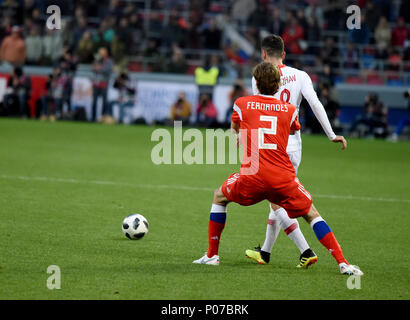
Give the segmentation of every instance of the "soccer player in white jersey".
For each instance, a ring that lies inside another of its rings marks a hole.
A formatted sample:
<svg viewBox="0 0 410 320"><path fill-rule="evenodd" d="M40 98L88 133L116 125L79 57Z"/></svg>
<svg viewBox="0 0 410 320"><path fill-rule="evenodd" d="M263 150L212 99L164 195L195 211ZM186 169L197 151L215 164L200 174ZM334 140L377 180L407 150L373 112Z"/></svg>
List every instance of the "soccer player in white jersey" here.
<svg viewBox="0 0 410 320"><path fill-rule="evenodd" d="M261 51L263 61L272 63L278 66L281 73L281 80L282 84L279 90L274 97L280 100L291 104L297 107L298 112L303 97L306 99L330 141L342 144L342 150L347 147L347 142L343 136L337 136L333 131L324 108L317 96L310 78L306 72L284 65L283 61L285 57L284 44L282 38L276 35L269 35L262 40ZM262 248L257 247L253 250L246 250L246 256L261 264L269 263L271 251L281 229L283 229L290 239L292 239L300 251L300 261L297 267L302 268L306 268L316 262L318 259L316 255L310 248L299 227L298 221L289 217L285 209L273 204L271 204L265 240ZM295 135L290 135L287 148L287 152L297 174L301 160L302 146L300 131L297 131ZM256 84L255 78L252 78L252 88L254 94L259 94Z"/></svg>

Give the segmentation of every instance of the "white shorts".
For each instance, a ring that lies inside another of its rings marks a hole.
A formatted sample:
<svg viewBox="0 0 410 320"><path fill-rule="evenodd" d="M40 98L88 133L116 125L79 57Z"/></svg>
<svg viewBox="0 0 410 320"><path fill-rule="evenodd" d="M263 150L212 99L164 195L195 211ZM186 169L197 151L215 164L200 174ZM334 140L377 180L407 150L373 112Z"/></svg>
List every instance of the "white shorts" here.
<svg viewBox="0 0 410 320"><path fill-rule="evenodd" d="M300 165L302 154L302 149L300 148L299 150L291 152L288 153L289 158L295 170L295 171L297 175L299 165Z"/></svg>

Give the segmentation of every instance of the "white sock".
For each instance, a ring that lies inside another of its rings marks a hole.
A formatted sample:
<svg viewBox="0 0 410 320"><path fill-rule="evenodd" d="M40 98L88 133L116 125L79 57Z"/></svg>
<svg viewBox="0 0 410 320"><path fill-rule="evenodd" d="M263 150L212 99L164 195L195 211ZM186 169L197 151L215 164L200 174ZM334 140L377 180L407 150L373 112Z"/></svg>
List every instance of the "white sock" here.
<svg viewBox="0 0 410 320"><path fill-rule="evenodd" d="M306 240L299 227L298 221L289 217L285 209L281 208L277 210L276 209L275 213L278 218L280 222L281 228L283 229L290 239L292 239L302 254L306 250L310 248Z"/></svg>
<svg viewBox="0 0 410 320"><path fill-rule="evenodd" d="M261 249L263 251L271 253L274 244L278 236L280 229L280 221L279 221L277 216L271 207L270 206L270 210L266 233L265 241Z"/></svg>

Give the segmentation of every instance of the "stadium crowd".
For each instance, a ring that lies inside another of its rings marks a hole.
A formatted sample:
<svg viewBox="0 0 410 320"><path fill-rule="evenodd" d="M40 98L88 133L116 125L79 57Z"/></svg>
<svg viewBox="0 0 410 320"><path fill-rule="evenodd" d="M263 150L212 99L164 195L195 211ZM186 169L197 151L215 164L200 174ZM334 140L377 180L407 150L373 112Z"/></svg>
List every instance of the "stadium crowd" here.
<svg viewBox="0 0 410 320"><path fill-rule="evenodd" d="M106 102L108 78L112 72L144 71L191 74L209 58L219 71L219 76L229 77L240 80L260 59L259 49L249 56L232 44L220 21L220 17L231 26L254 48L258 48L260 36L265 32L280 34L284 40L287 54L286 63L307 70L317 85L320 97L324 100L332 122L337 127L338 105L333 88L336 82L402 85L409 81L410 60L410 1L368 0L345 1L327 0L238 0L234 1L202 0L195 1L179 0L72 0L0 0L0 60L16 67L15 75L21 73L20 67L28 65L55 67L47 83L47 94L42 99L42 113L46 114L49 107L48 101L55 99L57 107L69 99L72 79L78 64L90 65L94 75L94 111L96 100L101 96L104 100L104 113L110 114L111 102ZM50 5L59 5L63 17L61 30L50 30L46 28L46 8ZM362 10L360 29L346 31L346 7L351 4L358 4ZM15 85L24 88L26 97L29 88L15 81Z"/></svg>
<svg viewBox="0 0 410 320"><path fill-rule="evenodd" d="M196 58L203 56L195 50L206 50L217 55L222 66L227 61L236 67L259 58L257 51L253 58L235 55L235 48L231 48L215 17L222 15L255 47L259 46L259 34L261 30L281 35L291 59L304 60L303 55L315 55L314 61L310 61L311 66L322 66L329 63L333 68L366 69L377 69L379 60L386 63L382 67L388 70L399 71L401 63L409 60L409 39L410 7L408 1L369 0L346 1L324 0L286 0L188 1L180 0L166 1L152 0L148 10L145 1L103 0L74 1L54 0L0 0L1 24L0 29L1 59L16 64L51 65L58 61L66 47L78 57L78 63L92 63L99 47L107 47L117 66L127 67L135 56L152 59L150 67L157 71L177 73L192 73ZM346 8L350 3L359 5L362 9L362 28L348 31L346 44L340 42L340 32L346 37ZM52 4L60 6L63 17L63 28L58 32L46 28L46 7Z"/></svg>

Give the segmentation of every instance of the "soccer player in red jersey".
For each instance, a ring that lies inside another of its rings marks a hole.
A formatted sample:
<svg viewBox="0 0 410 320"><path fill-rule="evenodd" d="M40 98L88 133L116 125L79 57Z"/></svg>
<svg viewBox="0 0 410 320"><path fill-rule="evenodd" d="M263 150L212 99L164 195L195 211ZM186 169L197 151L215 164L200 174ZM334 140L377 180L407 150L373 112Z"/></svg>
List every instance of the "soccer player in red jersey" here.
<svg viewBox="0 0 410 320"><path fill-rule="evenodd" d="M192 262L198 264L219 265L219 258L218 253L220 238L225 225L227 206L232 201L244 206L250 206L263 200L267 200L286 209L288 215L292 218L303 217L311 226L318 239L328 250L336 260L342 274L359 275L364 274L358 267L348 264L338 243L332 231L313 205L311 195L305 189L296 176L295 170L286 151L290 134L295 134L300 128L296 107L288 103L278 100L273 97L280 87L280 73L278 67L268 62L263 62L255 67L253 74L259 91L258 95L243 97L236 100L232 117L232 130L237 134L244 147L243 159L240 172L231 175L214 194L208 229L208 250L203 257Z"/></svg>

